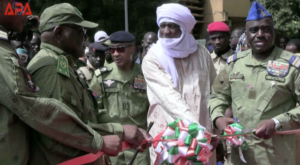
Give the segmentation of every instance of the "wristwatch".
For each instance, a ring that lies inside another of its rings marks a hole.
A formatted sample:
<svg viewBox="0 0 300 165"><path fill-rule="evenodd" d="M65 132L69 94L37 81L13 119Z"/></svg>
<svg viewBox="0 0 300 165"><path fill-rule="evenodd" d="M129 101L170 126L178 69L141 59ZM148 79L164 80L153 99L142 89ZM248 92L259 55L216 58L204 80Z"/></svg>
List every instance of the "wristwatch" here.
<svg viewBox="0 0 300 165"><path fill-rule="evenodd" d="M278 132L278 131L282 131L282 125L277 119L273 118L272 119L275 123L275 131Z"/></svg>

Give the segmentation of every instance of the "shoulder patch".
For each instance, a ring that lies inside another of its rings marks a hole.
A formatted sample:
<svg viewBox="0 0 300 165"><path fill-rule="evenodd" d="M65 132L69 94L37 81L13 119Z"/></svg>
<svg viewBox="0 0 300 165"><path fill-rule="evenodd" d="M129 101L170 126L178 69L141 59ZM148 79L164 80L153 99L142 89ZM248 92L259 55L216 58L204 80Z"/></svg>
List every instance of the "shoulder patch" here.
<svg viewBox="0 0 300 165"><path fill-rule="evenodd" d="M58 57L57 72L67 77L70 77L69 73L68 64L68 60L62 55Z"/></svg>
<svg viewBox="0 0 300 165"><path fill-rule="evenodd" d="M92 74L90 72L87 67L81 67L77 70L80 71L81 71L81 72L84 76L86 80L91 80L92 78Z"/></svg>
<svg viewBox="0 0 300 165"><path fill-rule="evenodd" d="M103 67L102 67L94 71L94 72L96 76L97 77L104 73L112 71L112 68L108 67L109 66L105 66Z"/></svg>
<svg viewBox="0 0 300 165"><path fill-rule="evenodd" d="M290 64L296 67L296 68L300 68L300 58L296 55L291 54L287 53L283 53L280 57L288 61L289 63Z"/></svg>
<svg viewBox="0 0 300 165"><path fill-rule="evenodd" d="M102 74L101 73L100 69L98 69L94 71L96 77L97 77Z"/></svg>

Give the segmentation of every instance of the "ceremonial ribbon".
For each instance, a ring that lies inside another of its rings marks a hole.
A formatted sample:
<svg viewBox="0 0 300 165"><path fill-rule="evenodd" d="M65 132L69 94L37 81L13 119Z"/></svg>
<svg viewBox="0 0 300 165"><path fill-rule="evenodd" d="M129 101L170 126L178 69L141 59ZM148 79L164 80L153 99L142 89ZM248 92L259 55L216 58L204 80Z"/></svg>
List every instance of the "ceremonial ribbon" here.
<svg viewBox="0 0 300 165"><path fill-rule="evenodd" d="M200 165L204 164L208 162L209 158L212 154L211 151L213 147L210 143L211 139L211 135L204 132L205 128L199 124L191 122L190 120L181 120L179 119L170 123L169 122L167 129L155 137L153 141L153 146L157 155L157 158L154 165L180 165L189 162L195 165Z"/></svg>
<svg viewBox="0 0 300 165"><path fill-rule="evenodd" d="M57 165L81 165L93 162L95 161L104 154L102 151L100 151L96 154L92 154L92 153L78 157L64 162ZM125 150L130 149L130 145L128 143L124 142L122 144L122 151Z"/></svg>
<svg viewBox="0 0 300 165"><path fill-rule="evenodd" d="M230 137L225 137L226 139L226 143L232 146L238 147L239 151L240 159L244 162L246 163L246 159L245 161L242 151L246 150L248 149L248 145L246 141L244 136L228 136ZM243 130L243 127L237 123L234 123L230 125L224 130L224 135L241 134Z"/></svg>

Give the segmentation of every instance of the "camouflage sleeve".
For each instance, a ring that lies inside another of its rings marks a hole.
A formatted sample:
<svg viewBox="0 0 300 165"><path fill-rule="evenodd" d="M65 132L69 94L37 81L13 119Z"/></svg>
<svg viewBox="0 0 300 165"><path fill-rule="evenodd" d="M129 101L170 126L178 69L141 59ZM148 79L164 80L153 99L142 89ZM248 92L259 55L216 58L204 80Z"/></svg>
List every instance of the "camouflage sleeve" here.
<svg viewBox="0 0 300 165"><path fill-rule="evenodd" d="M121 124L117 123L103 123L99 124L98 122L98 124L90 122L88 122L89 127L90 126L96 131L103 136L108 135L113 135L111 134L118 135L123 141L123 128Z"/></svg>
<svg viewBox="0 0 300 165"><path fill-rule="evenodd" d="M39 132L65 145L73 147L83 151L95 153L101 149L103 142L102 137L88 125L84 124L68 106L55 99L38 97L34 92L30 91L27 85L31 83L26 80L26 76L30 78L30 74L24 74L24 70L20 66L17 59L13 55L3 57L1 61L0 80L0 91L1 93L0 98L1 104L9 109L18 116L21 120L34 129ZM67 126L72 129L63 129L62 125Z"/></svg>
<svg viewBox="0 0 300 165"><path fill-rule="evenodd" d="M300 106L298 106L285 113L283 113L275 117L274 118L278 120L282 126L282 130L285 131L283 130L299 129L300 127ZM296 75L294 84L292 85L294 88L294 92L293 92L295 97L294 97L298 104L299 104L300 100L300 77L299 70L296 71L298 72Z"/></svg>
<svg viewBox="0 0 300 165"><path fill-rule="evenodd" d="M226 109L231 105L228 103L231 103L231 88L229 80L228 68L226 67L224 67L220 72L218 76L216 77L212 86L212 93L209 100L208 107L210 114L211 119L213 123L214 128L215 127L214 122L218 117L224 117L224 116Z"/></svg>

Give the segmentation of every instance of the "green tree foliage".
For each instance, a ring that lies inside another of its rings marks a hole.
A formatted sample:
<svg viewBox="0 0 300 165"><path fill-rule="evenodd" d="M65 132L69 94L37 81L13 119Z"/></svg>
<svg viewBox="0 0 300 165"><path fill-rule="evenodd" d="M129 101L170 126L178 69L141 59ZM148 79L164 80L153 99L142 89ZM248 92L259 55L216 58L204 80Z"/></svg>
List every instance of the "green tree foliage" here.
<svg viewBox="0 0 300 165"><path fill-rule="evenodd" d="M266 8L273 17L273 19L275 23L275 27L280 34L285 35L286 35L291 38L299 38L300 36L300 0L258 0L262 5L266 7Z"/></svg>
<svg viewBox="0 0 300 165"><path fill-rule="evenodd" d="M99 26L95 29L88 30L89 40L93 43L93 37L96 31L101 30L107 31L108 35L114 32L121 30L125 30L124 0L34 0L30 2L30 6L32 11L34 15L40 15L44 9L50 6L55 4L64 2L69 3L78 8L81 12L84 18L85 19L99 24ZM164 0L128 0L129 31L135 35L137 39L137 43L139 44L144 34L149 31L158 32L158 27L156 23L156 8L163 2L167 2Z"/></svg>

